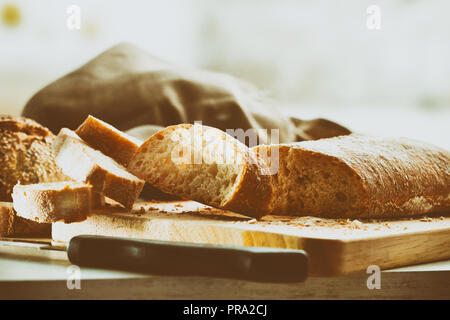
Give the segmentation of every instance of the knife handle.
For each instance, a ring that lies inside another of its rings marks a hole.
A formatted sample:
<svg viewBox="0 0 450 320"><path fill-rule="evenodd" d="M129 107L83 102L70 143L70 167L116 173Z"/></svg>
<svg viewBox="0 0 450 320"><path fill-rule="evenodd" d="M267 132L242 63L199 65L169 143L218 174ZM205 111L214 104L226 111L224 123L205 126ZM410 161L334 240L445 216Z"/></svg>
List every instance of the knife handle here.
<svg viewBox="0 0 450 320"><path fill-rule="evenodd" d="M255 247L231 246L187 243L170 241L144 240L113 237L86 235L81 235L71 238L68 248L68 256L71 263L80 266L125 270L164 275L223 277L265 282L297 282L305 280L308 274L308 261L307 254L302 250Z"/></svg>

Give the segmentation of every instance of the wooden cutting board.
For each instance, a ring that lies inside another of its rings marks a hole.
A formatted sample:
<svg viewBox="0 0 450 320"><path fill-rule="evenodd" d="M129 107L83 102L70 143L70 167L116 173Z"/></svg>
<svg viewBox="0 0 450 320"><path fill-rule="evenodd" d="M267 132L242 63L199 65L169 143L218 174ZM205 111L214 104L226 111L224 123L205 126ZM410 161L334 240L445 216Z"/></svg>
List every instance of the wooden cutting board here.
<svg viewBox="0 0 450 320"><path fill-rule="evenodd" d="M52 224L52 239L59 241L67 241L75 235L86 234L201 243L304 249L308 254L310 261L310 276L334 276L367 271L369 265L376 265L384 269L446 259L450 258L450 216L420 217L413 219L381 220L361 220L329 219L310 217L265 216L259 221L236 214L209 207L192 201L180 202L137 202L132 211L127 212L113 207L97 212L82 222L67 224L60 222Z"/></svg>

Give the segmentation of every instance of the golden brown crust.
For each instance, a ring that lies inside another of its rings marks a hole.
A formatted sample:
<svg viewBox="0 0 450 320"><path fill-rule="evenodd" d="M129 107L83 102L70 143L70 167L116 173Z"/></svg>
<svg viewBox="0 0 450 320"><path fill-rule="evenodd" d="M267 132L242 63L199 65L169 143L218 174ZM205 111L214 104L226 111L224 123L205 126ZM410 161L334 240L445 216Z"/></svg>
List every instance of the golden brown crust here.
<svg viewBox="0 0 450 320"><path fill-rule="evenodd" d="M297 154L298 159L308 157L316 157L316 162L333 163L336 169L346 173L356 186L357 194L353 207L349 207L346 212L337 213L333 207L316 215L323 216L358 218L362 217L373 218L381 218L418 215L450 209L450 153L446 150L424 143L408 139L388 139L352 134L352 135L314 141L309 141L279 145L283 148L288 148L289 152ZM308 214L299 208L297 212L292 212L293 215L300 214ZM286 152L279 155L284 157ZM272 148L279 146L268 146Z"/></svg>
<svg viewBox="0 0 450 320"><path fill-rule="evenodd" d="M51 230L51 224L40 223L23 218L17 215L14 210L12 202L0 202L0 236L28 236L32 235L37 236L50 236Z"/></svg>
<svg viewBox="0 0 450 320"><path fill-rule="evenodd" d="M143 142L124 133L104 122L90 115L75 131L80 137L82 139L92 147L100 151L113 159L122 165L126 167L134 154L142 143Z"/></svg>
<svg viewBox="0 0 450 320"><path fill-rule="evenodd" d="M271 176L263 173L267 173L265 166L261 161L254 156L246 146L226 133L214 128L230 145L234 146L236 152L243 156L242 171L238 182L230 198L214 202L209 201L203 197L184 193L179 185L168 185L164 178L161 180L156 177L141 175L140 177L167 193L173 194L188 199L194 200L215 207L233 211L257 218L269 213L270 209L269 205L272 197ZM142 155L149 150L157 150L162 140L172 132L181 129L189 130L194 126L190 124L179 124L181 125L170 126L158 132L144 142L129 164L129 169L135 174L139 176L141 174L139 169L142 165ZM201 126L205 128L213 129L207 126Z"/></svg>
<svg viewBox="0 0 450 320"><path fill-rule="evenodd" d="M329 157L333 157L342 161L358 175L361 180L361 184L367 193L366 201L362 204L363 209L358 216L367 216L388 217L403 214L411 215L431 212L437 210L450 209L450 153L446 150L436 147L432 145L409 139L386 139L357 135L352 135L336 138L319 140L316 144L309 142L304 143L302 148L308 148L312 151L320 152ZM334 148L329 148L330 144L334 144Z"/></svg>
<svg viewBox="0 0 450 320"><path fill-rule="evenodd" d="M123 167L112 159L98 151L92 148L79 138L77 134L68 129L62 129L55 140L54 149L57 164L61 167L65 174L70 175L74 180L90 183L96 192L101 193L125 206L126 208L130 208L139 196L144 184L144 181L134 176Z"/></svg>
<svg viewBox="0 0 450 320"><path fill-rule="evenodd" d="M84 182L90 183L96 192L105 194L108 197L120 203L126 208L131 208L139 196L144 185L144 181L137 179L133 180L113 174L106 169L98 165L95 165L89 175L88 174Z"/></svg>
<svg viewBox="0 0 450 320"><path fill-rule="evenodd" d="M44 127L35 121L31 119L23 117L10 115L0 115L0 130L6 130L14 132L22 132L28 135L33 135L45 137L54 137L50 130Z"/></svg>
<svg viewBox="0 0 450 320"><path fill-rule="evenodd" d="M113 159L126 168L130 160L143 141L129 135L90 115L75 131L79 137L95 149L100 151ZM163 192L150 184L146 183L143 188L140 195L143 198L150 200L154 199L161 200L174 200L180 198ZM129 197L130 200L135 196L133 192Z"/></svg>
<svg viewBox="0 0 450 320"><path fill-rule="evenodd" d="M50 237L51 235L51 223L41 223L23 218L15 214L14 218L13 231L12 235L17 236L29 236Z"/></svg>
<svg viewBox="0 0 450 320"><path fill-rule="evenodd" d="M51 145L54 138L52 133L32 120L21 117L5 116L1 116L0 123L0 164L0 201L12 201L11 196L12 190L15 184L19 183L24 184L58 181L68 179L56 164L51 149Z"/></svg>
<svg viewBox="0 0 450 320"><path fill-rule="evenodd" d="M14 212L13 208L12 203L4 202L0 202L0 236L7 236L13 233Z"/></svg>
<svg viewBox="0 0 450 320"><path fill-rule="evenodd" d="M223 208L228 210L242 213L257 218L269 214L271 210L270 205L272 198L272 176L268 174L264 164L249 155L245 168L238 185L232 197Z"/></svg>

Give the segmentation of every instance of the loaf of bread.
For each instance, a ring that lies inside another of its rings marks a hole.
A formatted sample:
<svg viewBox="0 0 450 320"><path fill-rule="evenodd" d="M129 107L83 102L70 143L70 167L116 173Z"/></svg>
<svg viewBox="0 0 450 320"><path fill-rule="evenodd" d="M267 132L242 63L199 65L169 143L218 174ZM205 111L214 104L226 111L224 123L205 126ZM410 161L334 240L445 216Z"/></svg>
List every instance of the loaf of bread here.
<svg viewBox="0 0 450 320"><path fill-rule="evenodd" d="M258 146L252 149L262 157L272 161L273 184L274 196L270 206L273 214L288 215L309 215L322 217L357 218L380 218L410 216L450 210L450 152L431 145L408 139L386 139L353 134L346 136L287 144L264 146Z"/></svg>
<svg viewBox="0 0 450 320"><path fill-rule="evenodd" d="M12 205L12 199L11 195L14 187L17 183L26 184L69 180L70 178L66 176L56 164L52 153L51 146L54 139L54 135L49 130L38 123L28 118L8 115L0 115L0 202L0 236L13 235L49 235L51 226L22 218L16 215Z"/></svg>
<svg viewBox="0 0 450 320"><path fill-rule="evenodd" d="M92 186L84 183L70 182L56 182L52 183L45 183L26 185L15 185L12 196L15 212L20 216L29 220L33 220L42 223L50 223L58 221L63 221L68 223L85 220L87 216L93 210L104 205L104 197L100 194L94 191Z"/></svg>
<svg viewBox="0 0 450 320"><path fill-rule="evenodd" d="M56 164L52 152L51 146L54 139L54 135L50 131L33 120L22 117L3 115L0 119L0 201L4 201L8 202L12 201L11 194L14 186L19 182L23 184L60 181L69 179Z"/></svg>
<svg viewBox="0 0 450 320"><path fill-rule="evenodd" d="M93 148L98 150L110 157L120 164L126 167L134 154L142 143L142 141L131 136L100 120L92 116L88 116L86 120L76 129L75 133Z"/></svg>
<svg viewBox="0 0 450 320"><path fill-rule="evenodd" d="M219 129L200 125L182 124L168 127L155 134L143 143L129 163L128 169L134 174L168 193L216 207L230 210L250 216L257 217L267 214L272 195L270 179L266 169L245 145Z"/></svg>
<svg viewBox="0 0 450 320"><path fill-rule="evenodd" d="M63 127L54 141L53 147L56 163L62 168L63 172L75 180L91 184L96 192L101 193L110 198L118 202L127 208L131 208L138 197L144 185L144 181L131 174L122 166L112 159L101 152L92 148L87 144L74 132Z"/></svg>
<svg viewBox="0 0 450 320"><path fill-rule="evenodd" d="M51 232L51 224L47 223L41 223L23 218L17 215L14 209L12 202L0 202L0 237L7 236L45 236L49 236Z"/></svg>

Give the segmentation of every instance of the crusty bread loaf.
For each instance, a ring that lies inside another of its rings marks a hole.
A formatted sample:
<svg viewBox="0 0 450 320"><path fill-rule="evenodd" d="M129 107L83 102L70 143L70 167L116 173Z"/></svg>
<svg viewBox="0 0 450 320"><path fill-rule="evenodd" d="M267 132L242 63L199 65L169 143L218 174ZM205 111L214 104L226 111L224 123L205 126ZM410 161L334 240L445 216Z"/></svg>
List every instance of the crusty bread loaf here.
<svg viewBox="0 0 450 320"><path fill-rule="evenodd" d="M129 161L142 143L142 141L131 136L100 120L90 115L89 115L85 121L75 130L76 134L93 148L98 150L110 157L120 164L126 167Z"/></svg>
<svg viewBox="0 0 450 320"><path fill-rule="evenodd" d="M126 208L130 208L138 197L144 185L144 181L136 177L130 173L122 166L109 157L87 145L76 133L68 129L63 128L57 136L53 145L53 149L55 154L56 163L62 168L63 172L77 181L85 182L91 184L96 192L101 193L125 206Z"/></svg>
<svg viewBox="0 0 450 320"><path fill-rule="evenodd" d="M56 182L52 183L45 183L26 185L16 185L12 195L14 207L16 214L24 218L42 223L50 223L62 220L67 223L84 220L93 209L101 207L104 203L104 197L100 194L94 191L93 187L89 184L72 182Z"/></svg>
<svg viewBox="0 0 450 320"><path fill-rule="evenodd" d="M287 144L264 146L258 146L252 149L261 155L268 154L273 161L278 161L277 171L273 180L274 196L271 205L273 214L290 215L310 215L324 217L372 218L409 216L441 211L450 210L450 152L424 143L406 139L386 139L353 134L348 136Z"/></svg>
<svg viewBox="0 0 450 320"><path fill-rule="evenodd" d="M268 213L268 204L272 197L270 178L265 167L261 166L257 159L245 145L219 129L198 125L182 124L165 128L148 139L138 150L131 160L128 168L131 172L166 192L216 207L230 210L254 217L259 217Z"/></svg>
<svg viewBox="0 0 450 320"><path fill-rule="evenodd" d="M51 230L51 224L47 223L41 223L23 218L17 215L13 207L13 202L0 202L0 236L31 236L29 235L38 236L43 236L47 237L50 236Z"/></svg>
<svg viewBox="0 0 450 320"><path fill-rule="evenodd" d="M51 145L55 136L49 130L30 119L19 117L3 115L0 119L0 201L12 201L11 194L14 186L19 182L22 184L59 181L69 179L56 164L51 149Z"/></svg>

